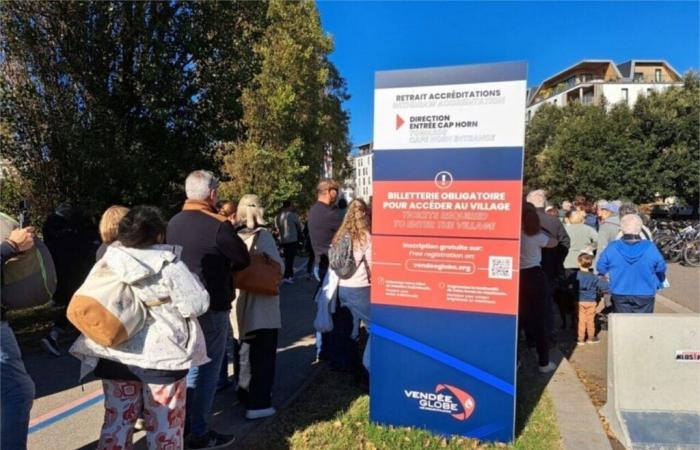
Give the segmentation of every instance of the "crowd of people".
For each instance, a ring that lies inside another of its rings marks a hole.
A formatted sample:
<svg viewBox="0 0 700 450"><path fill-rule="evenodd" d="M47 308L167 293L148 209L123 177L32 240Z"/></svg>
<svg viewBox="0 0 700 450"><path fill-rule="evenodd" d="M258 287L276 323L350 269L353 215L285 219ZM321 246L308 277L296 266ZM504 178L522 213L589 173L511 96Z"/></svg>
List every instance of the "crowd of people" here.
<svg viewBox="0 0 700 450"><path fill-rule="evenodd" d="M568 311L573 313L572 320L578 323L576 333L577 345L594 344L599 342L595 324L596 317L605 322L607 313L653 313L656 292L667 285L665 260L651 240L651 235L635 204L618 201L599 200L593 204L580 195L574 202L563 201L560 209L548 203L544 190L535 190L527 194L522 211L522 223L520 261L520 324L528 345L536 347L540 373L552 372L556 367L549 359L549 349L554 341L554 306L558 304L564 328ZM597 304L602 301L604 306L597 316Z"/></svg>
<svg viewBox="0 0 700 450"><path fill-rule="evenodd" d="M318 343L318 360L326 360L332 369L353 372L361 379L367 377L368 353L360 355L360 325L369 326L369 295L371 256L369 211L362 199L339 205L339 186L334 180L324 179L317 186L317 202L309 209L305 227L288 200L269 227L260 198L251 193L234 202L219 202L217 180L211 172L200 170L190 173L185 182L186 199L181 211L166 221L157 207L113 205L103 212L99 225L99 237L80 225L78 210L68 203L61 204L47 220L42 234L55 260L59 283L52 301L63 308L50 331L40 342L47 352L61 356L60 336L73 325L81 332L68 351L81 362L80 379L91 374L102 381L105 411L98 449L130 448L135 429L146 430L148 448L199 449L223 448L232 442L234 437L211 430L210 421L216 391L233 383L249 421L276 414L272 401L278 334L282 325L279 284L294 284L296 254L305 240L310 258L306 267L307 277L316 277L319 292L334 282L333 330L323 334ZM28 423L35 387L23 364L14 334L5 320L3 308L2 333L2 448L26 449ZM137 328L121 322L126 315L118 316L116 327L119 340L106 344L79 323L71 308L83 307L95 286L119 286L119 311L130 309L132 300L147 312ZM36 236L33 227L15 228L2 243L2 262L33 247ZM355 270L339 278L329 267L329 255L341 242L350 242ZM234 377L229 379L229 353L233 359Z"/></svg>
<svg viewBox="0 0 700 450"><path fill-rule="evenodd" d="M319 181L316 200L302 221L288 200L269 226L265 219L265 209L258 195L246 194L235 202L219 202L217 178L209 171L193 171L185 181L186 200L181 210L167 222L156 207L113 205L103 212L99 225L99 236L80 226L79 212L69 204L61 204L46 221L42 235L55 261L58 283L52 301L65 309L84 301L87 280L108 274L147 312L139 326L123 332L121 341L105 345L74 322L81 333L68 352L81 361L80 378L92 374L103 382L105 414L98 449L129 448L135 429L145 429L149 448L221 449L234 439L210 428L214 397L219 389L234 384L248 420L256 420L276 414L272 399L279 328L282 324L279 285L295 283L295 259L304 241L309 255L305 276L317 279L317 357L333 370L353 373L362 384L369 378L370 300L372 246L370 209L360 198L348 203L339 197L339 184L330 178ZM609 313L653 313L655 292L664 285L666 266L634 204L601 200L593 204L580 197L557 208L548 203L544 190L530 191L523 204L520 261L520 326L527 344L536 348L540 373L555 370L548 353L554 338L554 305L558 305L566 326L567 311L577 323L577 344L597 343L595 319ZM22 362L20 351L3 309L2 332L2 448L26 449L27 429L35 387ZM36 236L33 227L14 228L2 243L2 262L33 247ZM50 354L62 355L58 337L72 325L62 311L42 344ZM229 358L233 359L233 380L229 379Z"/></svg>

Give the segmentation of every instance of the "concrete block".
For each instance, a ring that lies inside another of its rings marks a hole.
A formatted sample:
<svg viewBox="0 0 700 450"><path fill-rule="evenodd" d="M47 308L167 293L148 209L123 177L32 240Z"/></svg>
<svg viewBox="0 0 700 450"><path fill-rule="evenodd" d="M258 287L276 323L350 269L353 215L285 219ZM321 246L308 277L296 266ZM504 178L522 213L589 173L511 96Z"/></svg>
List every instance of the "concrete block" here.
<svg viewBox="0 0 700 450"><path fill-rule="evenodd" d="M700 449L700 359L694 356L700 352L700 314L611 314L609 318L608 351L607 402L602 411L619 440L627 449L662 450L677 449L681 450Z"/></svg>

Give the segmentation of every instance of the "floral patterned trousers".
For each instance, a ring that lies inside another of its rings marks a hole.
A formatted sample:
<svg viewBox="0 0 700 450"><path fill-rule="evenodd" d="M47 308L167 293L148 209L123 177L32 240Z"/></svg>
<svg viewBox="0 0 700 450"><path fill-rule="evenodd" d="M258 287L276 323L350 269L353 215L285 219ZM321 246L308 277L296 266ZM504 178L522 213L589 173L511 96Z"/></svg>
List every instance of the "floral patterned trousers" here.
<svg viewBox="0 0 700 450"><path fill-rule="evenodd" d="M184 378L172 384L148 384L136 381L103 380L105 415L97 450L130 450L133 446L132 439L134 431L134 424L143 412L147 434L147 442L149 450L180 450L184 448L183 437L185 418L186 390L186 382Z"/></svg>

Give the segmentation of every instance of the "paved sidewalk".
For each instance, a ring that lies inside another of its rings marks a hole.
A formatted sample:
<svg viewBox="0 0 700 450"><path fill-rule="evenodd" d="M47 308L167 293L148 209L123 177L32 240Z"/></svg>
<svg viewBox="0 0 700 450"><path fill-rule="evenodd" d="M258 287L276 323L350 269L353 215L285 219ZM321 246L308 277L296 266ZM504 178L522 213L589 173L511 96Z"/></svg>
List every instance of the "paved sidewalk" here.
<svg viewBox="0 0 700 450"><path fill-rule="evenodd" d="M693 312L700 313L700 268L685 266L678 263L674 263L667 266L667 277L670 283L670 287L658 292L660 295Z"/></svg>
<svg viewBox="0 0 700 450"><path fill-rule="evenodd" d="M103 414L101 382L93 379L82 385L78 384L79 366L78 361L68 355L57 358L32 349L25 356L26 366L37 386L37 394L32 411L28 446L30 450L49 450L94 449L99 435ZM299 276L292 285L283 284L281 290L282 326L279 337L275 384L273 392L273 404L280 406L293 396L313 373L316 350L313 323L315 308L312 297L318 282ZM219 432L233 434L241 438L258 423L245 420L243 408L236 399L235 391L230 388L218 394L214 405L212 427ZM137 433L135 437L136 449L146 449L144 433ZM300 258L296 266L303 264Z"/></svg>
<svg viewBox="0 0 700 450"><path fill-rule="evenodd" d="M601 423L596 408L591 401L584 386L578 378L574 369L568 361L556 348L551 356L552 360L558 363L558 367L547 387L553 402L558 425L565 450L611 450L611 444Z"/></svg>

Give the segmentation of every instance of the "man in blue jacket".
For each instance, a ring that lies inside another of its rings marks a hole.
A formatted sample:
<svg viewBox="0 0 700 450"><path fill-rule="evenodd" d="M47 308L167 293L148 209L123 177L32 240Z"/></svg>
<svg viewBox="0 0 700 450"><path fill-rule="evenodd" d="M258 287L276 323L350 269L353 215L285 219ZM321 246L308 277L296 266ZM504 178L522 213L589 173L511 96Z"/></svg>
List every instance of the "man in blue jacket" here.
<svg viewBox="0 0 700 450"><path fill-rule="evenodd" d="M607 246L600 257L596 267L599 275L608 275L614 313L653 313L656 290L660 288L665 279L666 266L665 261L653 242L641 239L642 219L636 214L628 214L621 219L620 228L623 234L621 239L613 241Z"/></svg>

